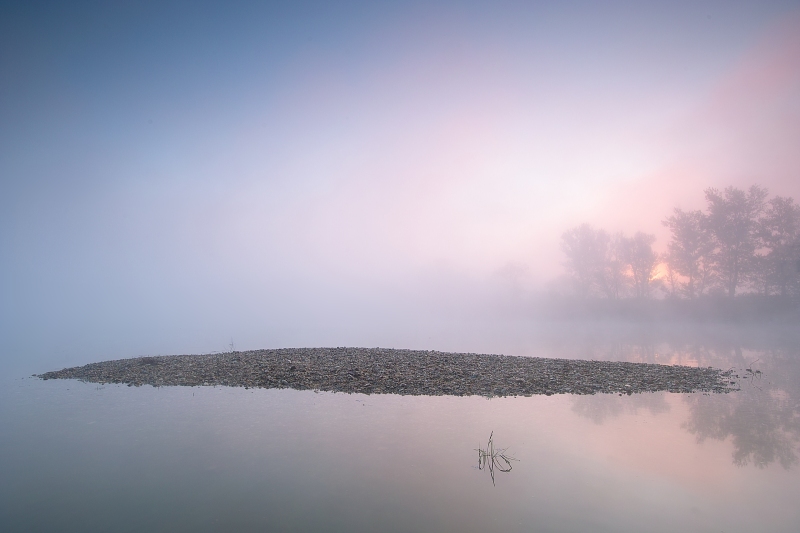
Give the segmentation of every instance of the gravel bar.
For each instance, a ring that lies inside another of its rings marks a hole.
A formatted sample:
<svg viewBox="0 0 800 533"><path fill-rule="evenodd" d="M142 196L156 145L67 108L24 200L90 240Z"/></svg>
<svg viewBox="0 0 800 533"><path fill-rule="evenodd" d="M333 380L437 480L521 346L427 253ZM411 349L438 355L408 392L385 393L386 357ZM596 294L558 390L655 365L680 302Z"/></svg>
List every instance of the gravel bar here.
<svg viewBox="0 0 800 533"><path fill-rule="evenodd" d="M107 361L45 373L37 376L43 379L77 379L85 382L126 384L130 386L231 386L251 388L286 388L368 394L513 396L517 395L554 394L636 393L662 391L685 393L698 391L720 393L737 390L732 372L717 369L638 363L556 359L463 353L372 348L304 348L248 351L218 354L157 356Z"/></svg>

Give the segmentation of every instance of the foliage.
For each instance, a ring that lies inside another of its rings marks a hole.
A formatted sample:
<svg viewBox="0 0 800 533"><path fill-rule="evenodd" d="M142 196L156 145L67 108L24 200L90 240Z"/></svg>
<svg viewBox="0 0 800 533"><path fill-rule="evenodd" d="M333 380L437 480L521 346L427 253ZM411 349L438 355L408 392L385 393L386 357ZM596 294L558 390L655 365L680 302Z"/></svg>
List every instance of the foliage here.
<svg viewBox="0 0 800 533"><path fill-rule="evenodd" d="M681 292L691 299L699 295L703 294L712 281L711 257L714 247L708 227L707 217L700 211L683 211L676 208L671 216L664 220L663 224L671 230L672 236L664 262L668 265L668 269L687 279L681 288Z"/></svg>
<svg viewBox="0 0 800 533"><path fill-rule="evenodd" d="M721 191L712 187L704 190L707 210L684 211L677 208L662 223L671 231L665 254L658 255L653 249L656 237L639 231L629 238L621 233L611 235L586 223L573 228L562 234L562 248L566 257L565 267L573 286L575 295L583 299L594 297L616 300L630 295L638 299L650 298L655 288L671 298L682 296L690 299L713 294L724 294L731 298L742 291L783 297L800 296L800 208L792 198L777 196L767 201L768 191L754 184L747 191L730 186Z"/></svg>
<svg viewBox="0 0 800 533"><path fill-rule="evenodd" d="M712 254L714 269L726 293L733 298L741 283L757 274L759 264L755 253L759 246L758 237L759 218L764 209L764 203L768 193L765 189L753 185L747 192L733 187L728 187L722 192L710 187L704 192L708 206L708 226L714 242L715 248Z"/></svg>
<svg viewBox="0 0 800 533"><path fill-rule="evenodd" d="M658 255L653 251L652 246L656 239L654 235L646 234L642 232L637 232L633 237L624 241L625 252L624 256L629 267L634 294L638 298L645 298L650 296L650 289L653 282L658 261Z"/></svg>
<svg viewBox="0 0 800 533"><path fill-rule="evenodd" d="M763 271L764 293L768 295L773 287L782 296L800 293L800 277L798 273L800 269L800 206L794 203L793 198L776 196L768 202L764 215L760 220L759 235L762 244L768 251L763 257L764 261L761 266Z"/></svg>

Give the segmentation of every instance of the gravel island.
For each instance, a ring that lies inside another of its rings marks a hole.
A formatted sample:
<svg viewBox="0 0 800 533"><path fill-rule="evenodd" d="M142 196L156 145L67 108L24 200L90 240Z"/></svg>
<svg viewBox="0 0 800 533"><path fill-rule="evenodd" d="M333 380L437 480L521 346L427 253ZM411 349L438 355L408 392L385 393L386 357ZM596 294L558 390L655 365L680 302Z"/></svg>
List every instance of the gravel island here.
<svg viewBox="0 0 800 533"><path fill-rule="evenodd" d="M624 394L659 391L724 393L737 389L732 372L717 369L637 363L575 360L374 348L305 348L248 351L203 355L181 355L146 357L99 362L38 375L41 379L76 379L88 382L126 384L130 386L221 386L304 389L352 393L417 395L494 396L615 393Z"/></svg>

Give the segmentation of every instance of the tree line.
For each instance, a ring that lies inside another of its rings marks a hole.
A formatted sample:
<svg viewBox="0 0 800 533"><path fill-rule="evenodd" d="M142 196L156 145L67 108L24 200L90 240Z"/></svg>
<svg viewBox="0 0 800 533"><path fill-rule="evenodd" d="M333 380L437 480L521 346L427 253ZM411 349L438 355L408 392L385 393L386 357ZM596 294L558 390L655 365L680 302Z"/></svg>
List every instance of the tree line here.
<svg viewBox="0 0 800 533"><path fill-rule="evenodd" d="M655 235L639 232L629 237L622 233L611 234L587 224L571 228L562 235L561 246L566 256L565 267L575 294L583 298L595 297L617 299L632 297L643 299L658 293L667 297L692 299L711 294L724 294L732 298L744 292L767 295L800 296L800 208L791 197L776 196L768 200L768 189L753 185L747 191L730 186L721 191L712 187L705 190L706 210L685 211L677 208L661 222L671 231L665 254L654 252Z"/></svg>

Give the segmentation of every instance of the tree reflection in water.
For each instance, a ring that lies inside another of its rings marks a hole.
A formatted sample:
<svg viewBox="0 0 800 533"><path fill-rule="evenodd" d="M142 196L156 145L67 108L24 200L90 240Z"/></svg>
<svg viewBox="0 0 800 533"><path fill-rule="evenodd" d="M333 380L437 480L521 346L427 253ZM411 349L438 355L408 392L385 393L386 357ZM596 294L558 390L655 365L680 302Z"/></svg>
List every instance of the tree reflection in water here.
<svg viewBox="0 0 800 533"><path fill-rule="evenodd" d="M800 463L800 340L792 338L775 339L780 337L767 334L745 341L727 341L722 334L709 342L698 335L663 342L661 338L636 339L632 342L607 339L602 342L593 341L592 346L573 346L582 357L610 360L707 366L734 370L739 377L741 390L727 394L707 395L701 394L684 395L690 410L689 418L682 426L701 442L707 439L730 440L733 446L732 462L739 466L753 465L761 469L778 461L786 470ZM591 397L575 396L572 410L598 424L625 413L632 413L645 408L655 415L670 409L663 395L640 394L629 397L609 395Z"/></svg>
<svg viewBox="0 0 800 533"><path fill-rule="evenodd" d="M760 375L743 369L738 373L743 378L740 391L725 396L731 397L693 395L686 398L691 408L691 417L683 426L701 442L708 438L724 440L730 437L734 447L733 460L736 465L743 466L750 464L763 468L777 460L786 469L798 463L797 451L800 435L800 376L797 350L791 351L774 350L757 353L763 364Z"/></svg>

